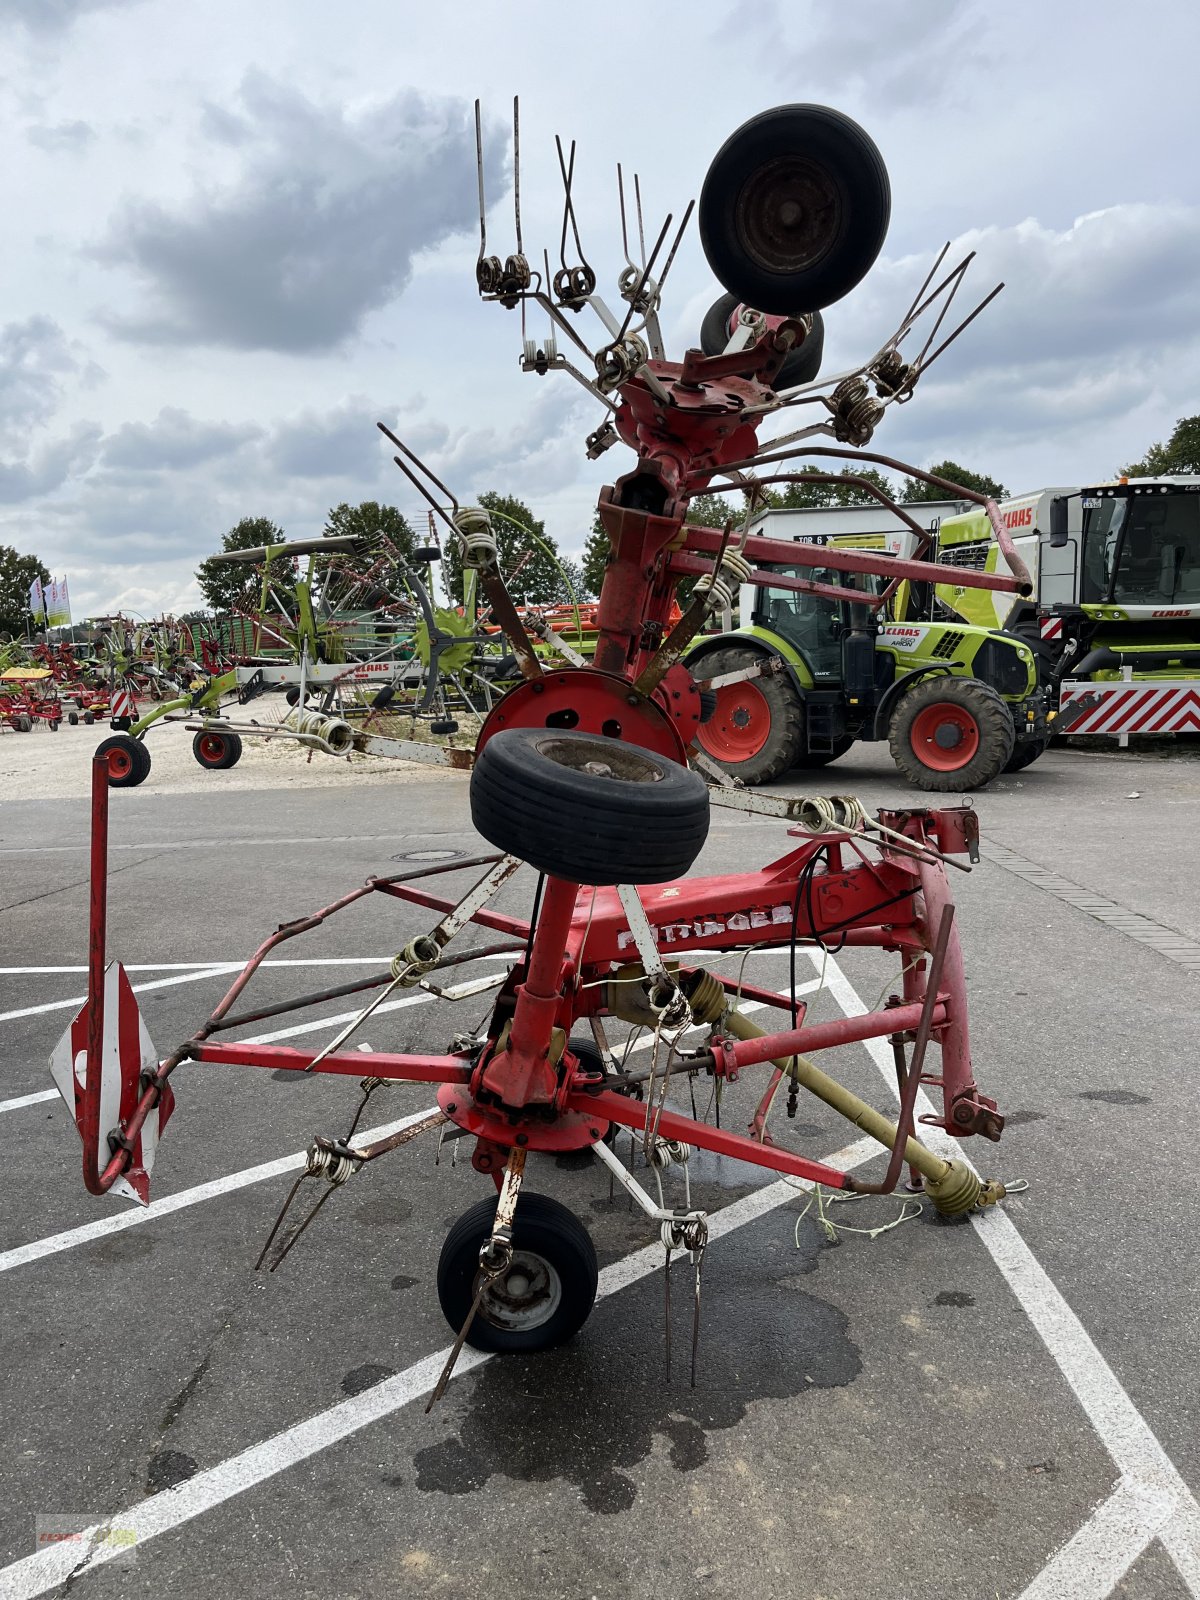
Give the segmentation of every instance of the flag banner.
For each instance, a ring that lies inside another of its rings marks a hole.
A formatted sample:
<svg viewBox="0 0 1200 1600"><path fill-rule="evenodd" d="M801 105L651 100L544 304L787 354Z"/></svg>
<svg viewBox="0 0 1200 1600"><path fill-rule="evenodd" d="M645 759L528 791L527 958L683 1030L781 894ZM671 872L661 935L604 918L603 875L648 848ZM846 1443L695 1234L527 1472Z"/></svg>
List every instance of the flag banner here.
<svg viewBox="0 0 1200 1600"><path fill-rule="evenodd" d="M35 579L29 590L29 609L38 621L42 620L44 612L42 585L40 579Z"/></svg>
<svg viewBox="0 0 1200 1600"><path fill-rule="evenodd" d="M46 586L46 610L48 627L66 627L71 625L71 615L67 580L64 578L53 582Z"/></svg>

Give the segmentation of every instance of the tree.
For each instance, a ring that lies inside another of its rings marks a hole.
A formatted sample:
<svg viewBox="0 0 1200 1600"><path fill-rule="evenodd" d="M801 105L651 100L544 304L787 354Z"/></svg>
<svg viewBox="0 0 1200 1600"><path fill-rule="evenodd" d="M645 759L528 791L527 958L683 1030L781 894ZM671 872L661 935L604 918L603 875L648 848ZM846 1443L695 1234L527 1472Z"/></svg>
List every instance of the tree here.
<svg viewBox="0 0 1200 1600"><path fill-rule="evenodd" d="M223 563L210 558L197 567L196 578L207 603L216 613L228 614L236 610L255 611L258 606L262 582L261 569L247 563ZM284 543L287 537L280 527L265 517L241 519L223 538L222 548L225 552ZM271 576L278 581L291 581L282 558L272 563Z"/></svg>
<svg viewBox="0 0 1200 1600"><path fill-rule="evenodd" d="M408 559L417 545L414 532L407 520L397 508L368 500L354 507L344 502L329 511L323 531L323 537L355 536L369 541L369 550L377 552L384 537Z"/></svg>
<svg viewBox="0 0 1200 1600"><path fill-rule="evenodd" d="M1119 474L1130 477L1146 477L1200 474L1200 415L1179 419L1167 444L1157 443L1150 446L1143 460L1122 467Z"/></svg>
<svg viewBox="0 0 1200 1600"><path fill-rule="evenodd" d="M500 571L504 574L514 598L520 603L545 603L569 598L562 576L556 543L546 532L543 522L535 518L529 507L514 497L489 491L479 496L478 504L490 513L498 547ZM447 591L457 605L462 599L462 572L461 545L451 536L444 543L443 576Z"/></svg>
<svg viewBox="0 0 1200 1600"><path fill-rule="evenodd" d="M992 478L974 473L951 460L946 460L926 469L932 474L997 501L1006 498L1008 492L1002 484ZM913 478L907 478L902 486L902 500L909 502L926 502L953 498L951 492Z"/></svg>
<svg viewBox="0 0 1200 1600"><path fill-rule="evenodd" d="M23 636L30 622L29 590L36 579L44 584L51 581L51 574L41 561L34 555L22 555L13 547L0 545L0 635ZM32 618L35 626L44 626L44 617Z"/></svg>
<svg viewBox="0 0 1200 1600"><path fill-rule="evenodd" d="M894 484L885 476L873 468L849 465L842 468L838 476L842 481L823 483L809 481L789 484L781 491L768 491L770 507L786 509L818 507L872 505L879 502L854 479L864 480L894 500L897 492ZM811 467L800 470L821 470L814 462Z"/></svg>
<svg viewBox="0 0 1200 1600"><path fill-rule="evenodd" d="M598 513L594 519L591 531L585 543L581 566L581 574L586 592L590 596L598 596L602 586L611 545Z"/></svg>

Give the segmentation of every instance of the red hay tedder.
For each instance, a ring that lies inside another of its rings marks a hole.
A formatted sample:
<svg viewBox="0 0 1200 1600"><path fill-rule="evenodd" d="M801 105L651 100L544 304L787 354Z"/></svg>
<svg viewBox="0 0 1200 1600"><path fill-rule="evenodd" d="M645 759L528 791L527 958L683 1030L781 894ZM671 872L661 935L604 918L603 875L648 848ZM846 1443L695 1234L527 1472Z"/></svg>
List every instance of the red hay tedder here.
<svg viewBox="0 0 1200 1600"><path fill-rule="evenodd" d="M376 878L266 939L200 1030L159 1061L120 967L105 958L107 784L102 760L94 766L89 1000L57 1049L51 1068L82 1134L85 1185L96 1194L115 1188L146 1202L154 1152L173 1105L171 1074L184 1061L363 1076L364 1056L342 1046L393 990L422 986L448 998L497 990L487 1026L435 1055L372 1053L363 1096L393 1080L437 1084L437 1110L372 1143L316 1138L303 1176L329 1182L318 1202L370 1161L432 1127L473 1137L473 1167L493 1178L498 1194L475 1205L449 1232L438 1271L439 1299L459 1338L488 1349L541 1349L571 1336L588 1317L597 1285L596 1257L587 1233L566 1207L521 1188L528 1153L592 1150L648 1212L666 1247L701 1254L708 1238L704 1211L657 1204L613 1153L611 1130L630 1129L652 1169L704 1149L837 1190L891 1192L906 1165L940 1213L959 1214L1003 1197L962 1159L943 1160L913 1138L919 1088L936 1087L946 1134L998 1139L1004 1122L972 1074L963 968L946 868L955 855L975 855L978 822L970 808L885 810L871 820L853 797L787 799L743 790L696 754L694 736L712 701L681 661L706 618L771 561L843 573L840 585L788 580L872 613L883 601L856 574L1029 592L1028 577L992 505L983 500L1011 569L1006 575L773 540L746 531L763 482L798 479L760 469L801 453L859 457L888 405L905 398L959 327L929 354L967 263L924 285L895 335L862 367L818 383L809 346L823 308L849 291L875 260L888 224L888 180L876 147L856 124L826 108L792 105L753 119L728 139L708 174L698 210L702 244L730 299L725 350L666 360L657 321L662 288L691 206L655 278L671 217L648 254L630 257L619 279L623 321L602 302L580 246L571 193L575 151L559 156L565 192L562 268L531 266L520 241L506 261L486 254L481 155L479 291L487 301L547 313L555 336L524 340L525 370L568 369L611 413L587 444L592 456L621 440L636 460L599 499L611 553L598 605L595 662L545 668L500 577L488 514L460 504L397 438L397 462L455 534L521 667L523 681L493 708L474 748L470 795L474 827L499 852ZM407 941L386 971L280 1005L248 1004L245 992L268 954L366 896L400 900L435 914L431 931ZM901 954L903 990L875 1012L810 1024L794 991L781 995L707 969L705 958L833 940ZM807 1089L892 1153L884 1177L872 1184L774 1143L767 1122L778 1089ZM706 839L712 803L776 816L787 824L787 848L758 872L688 877ZM283 1011L374 989L365 1009L319 1053L223 1040L231 1029ZM892 1042L901 1104L893 1122L812 1063L818 1051L875 1037ZM671 1109L670 1090L704 1075L718 1087L763 1066L765 1089L747 1133ZM689 499L721 477L747 495L746 526L705 529L684 522ZM523 862L541 874L531 919L501 913L490 903ZM651 1030L651 1067L636 1073L612 1054L613 1022ZM452 965L510 953L508 971L446 988L438 980ZM796 433L759 442L759 427L779 409L804 405L814 420ZM429 888L435 874L475 868L479 881L457 902ZM743 998L790 1013L789 1027L765 1034L738 1007ZM583 306L598 314L606 342L593 352L574 327ZM920 353L908 361L899 346L926 313L937 319ZM484 948L452 948L468 925L502 936ZM693 579L691 598L672 622L677 584ZM559 333L575 347L571 363L556 348ZM281 1260L308 1220L276 1247Z"/></svg>

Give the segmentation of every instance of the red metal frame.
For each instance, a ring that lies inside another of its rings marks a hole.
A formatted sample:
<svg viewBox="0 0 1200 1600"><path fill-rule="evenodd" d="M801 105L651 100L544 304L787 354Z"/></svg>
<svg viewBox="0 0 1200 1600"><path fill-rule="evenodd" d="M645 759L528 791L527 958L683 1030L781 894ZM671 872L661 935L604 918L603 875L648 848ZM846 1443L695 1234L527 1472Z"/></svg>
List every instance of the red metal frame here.
<svg viewBox="0 0 1200 1600"><path fill-rule="evenodd" d="M758 872L685 879L639 891L661 955L666 961L701 950L739 951L799 940L833 940L903 953L903 997L864 1016L792 1026L756 1039L724 1038L717 1029L688 1059L688 1068L732 1081L747 1067L876 1037L900 1043L917 1028L941 1047L941 1070L935 1077L916 1066L917 1079L942 1091L941 1125L954 1135L997 1134L1001 1121L972 1078L962 958L956 930L945 921L951 893L938 851L966 852L978 834L973 816L960 810L884 813L906 845L885 838L869 856L860 834L791 832L795 847ZM638 685L670 632L679 577L714 570L730 534L684 523L687 502L722 468L754 462L758 417L797 325L784 320L739 355L646 363L659 392L636 374L620 386L615 428L638 455L636 468L600 495L599 515L613 549L596 612L598 636L593 666L534 672L495 707L480 737L480 746L501 728L555 726L609 733L683 762L697 719L671 710L672 700L695 689L668 642L673 687L665 700ZM476 1136L475 1166L493 1175L513 1147L568 1149L595 1141L612 1122L639 1130L652 1121L659 1135L835 1187L854 1186L845 1175L770 1144L761 1114L750 1138L613 1091L571 1052L568 1041L577 1021L609 1011L607 981L638 955L617 892L548 878L535 924L483 906L470 920L529 944L499 992L482 1047L441 1055L371 1053L372 1076L440 1084L439 1103L449 1118ZM97 1140L85 1138L85 1181L94 1191L108 1188L129 1161L128 1148L182 1060L360 1076L364 1060L356 1052L321 1056L286 1048L213 1041L210 1035L233 1024L232 1007L270 950L374 891L442 914L454 906L414 880L484 859L372 880L309 917L284 926L264 942L203 1027L148 1078L105 1171L88 1165ZM746 562L789 564L1012 591L1028 589L1028 575L1012 552L1009 576L774 540L755 534L739 545ZM104 887L108 787L93 767L92 928L84 1121L97 1134L99 1042L103 1027ZM935 992L928 991L929 958L941 928L947 927ZM795 1000L757 988L744 991L787 1012ZM515 648L528 648L516 614L506 627ZM505 592L488 589L498 621L505 622ZM842 594L835 586L793 583Z"/></svg>

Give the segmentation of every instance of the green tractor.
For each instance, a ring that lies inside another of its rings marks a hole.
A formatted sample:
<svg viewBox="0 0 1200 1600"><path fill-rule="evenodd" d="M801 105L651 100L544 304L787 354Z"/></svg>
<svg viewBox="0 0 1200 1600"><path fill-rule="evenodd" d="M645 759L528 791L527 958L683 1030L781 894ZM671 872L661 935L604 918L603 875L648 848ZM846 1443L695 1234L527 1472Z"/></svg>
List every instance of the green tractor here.
<svg viewBox="0 0 1200 1600"><path fill-rule="evenodd" d="M1002 772L1019 770L1040 755L1048 740L1043 691L1039 690L1037 661L1028 641L1005 631L957 622L901 621L916 610L906 582L880 608L795 589L787 580L856 587L876 598L885 591L888 554L880 549L880 573L849 574L797 565L773 567L782 584L742 589L742 617L749 625L698 641L687 661L696 679L709 682L711 712L698 731L699 747L725 770L749 786L767 782L797 768L820 768L838 759L858 740L887 740L893 760L912 784L929 791L958 792L983 787ZM838 546L879 546L881 539L836 539Z"/></svg>

